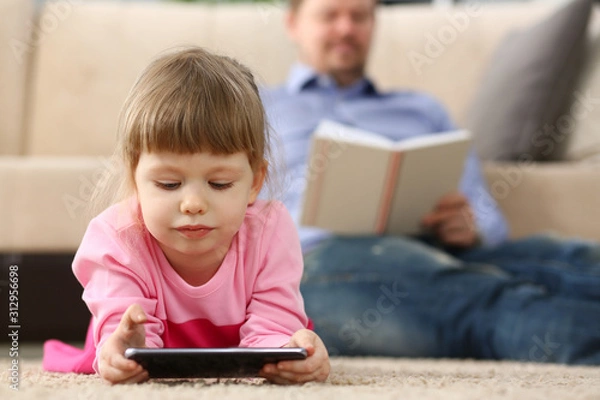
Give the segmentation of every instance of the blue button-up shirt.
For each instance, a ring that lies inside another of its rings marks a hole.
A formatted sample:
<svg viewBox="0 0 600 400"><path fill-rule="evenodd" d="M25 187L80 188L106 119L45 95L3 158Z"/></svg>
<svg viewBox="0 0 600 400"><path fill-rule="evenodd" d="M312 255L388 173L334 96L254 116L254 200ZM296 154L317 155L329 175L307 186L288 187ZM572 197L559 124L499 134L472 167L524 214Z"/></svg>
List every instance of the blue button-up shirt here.
<svg viewBox="0 0 600 400"><path fill-rule="evenodd" d="M329 119L384 135L393 140L401 140L411 137L434 134L456 128L442 105L432 97L422 93L411 91L402 91L385 93L378 91L372 82L365 78L348 87L340 87L328 76L320 75L306 65L296 64L291 70L288 80L284 85L270 89L263 89L261 94L274 137L274 153L283 155L281 162L285 167L283 200L298 226L303 249L307 251L330 234L324 230L300 226L299 221L304 190L311 136L321 119ZM481 173L480 164L473 150L465 163L465 169L459 188L467 196L474 211L478 227L485 245L494 245L507 239L507 224L496 203L490 195Z"/></svg>

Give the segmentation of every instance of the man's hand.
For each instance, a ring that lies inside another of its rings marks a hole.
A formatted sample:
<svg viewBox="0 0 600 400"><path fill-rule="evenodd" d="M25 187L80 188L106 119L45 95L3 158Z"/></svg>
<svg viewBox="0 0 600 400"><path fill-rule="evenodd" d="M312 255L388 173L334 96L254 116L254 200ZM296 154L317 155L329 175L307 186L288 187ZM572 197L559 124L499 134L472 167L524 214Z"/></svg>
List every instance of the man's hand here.
<svg viewBox="0 0 600 400"><path fill-rule="evenodd" d="M312 331L305 329L301 329L292 336L289 343L284 347L302 347L307 350L308 356L305 360L285 361L278 362L277 364L266 364L261 371L260 375L265 378L274 383L281 384L293 384L311 382L311 381L322 382L326 380L330 371L330 366L328 353L321 339Z"/></svg>
<svg viewBox="0 0 600 400"><path fill-rule="evenodd" d="M474 215L466 197L459 193L452 193L445 196L438 202L433 211L427 214L422 221L423 225L428 229L445 245L466 248L472 247L477 243L479 238L476 227Z"/></svg>
<svg viewBox="0 0 600 400"><path fill-rule="evenodd" d="M148 320L142 308L137 304L132 304L123 315L119 325L103 345L99 355L98 366L100 376L107 381L113 384L120 383L137 383L142 382L148 379L148 373L138 364L135 361L126 359L124 355L126 349L130 347L145 347L145 334L144 323Z"/></svg>

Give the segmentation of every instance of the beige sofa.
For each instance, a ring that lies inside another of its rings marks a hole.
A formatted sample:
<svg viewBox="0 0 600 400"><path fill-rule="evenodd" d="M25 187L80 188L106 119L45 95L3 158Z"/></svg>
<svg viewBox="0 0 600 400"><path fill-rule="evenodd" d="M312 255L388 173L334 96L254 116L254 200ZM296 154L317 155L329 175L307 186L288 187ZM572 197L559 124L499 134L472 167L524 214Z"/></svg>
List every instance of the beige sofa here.
<svg viewBox="0 0 600 400"><path fill-rule="evenodd" d="M77 247L89 218L85 211L94 182L110 164L110 155L114 145L119 109L136 76L152 57L165 48L183 44L197 44L238 58L255 70L262 84L275 84L284 80L295 53L283 30L283 3L208 6L199 4L104 2L73 0L55 0L37 13L31 0L0 0L0 106L0 253L24 253L73 252ZM476 17L469 17L469 24L432 64L419 74L405 56L410 50L424 49L427 34L449 26L453 10L434 8L428 5L380 7L380 19L369 71L381 88L407 87L425 90L439 97L449 108L455 120L461 124L490 57L499 41L512 28L529 24L551 12L556 4L545 1L540 3L517 3L485 6ZM509 188L498 199L509 220L512 237L548 230L600 240L600 229L594 213L600 202L600 164L578 160L536 165L526 168L513 164L485 163L486 178L493 184L501 184ZM599 119L600 107L578 129L598 130L592 122ZM589 34L595 38L600 18L595 14ZM597 60L590 60L587 69L592 83Z"/></svg>

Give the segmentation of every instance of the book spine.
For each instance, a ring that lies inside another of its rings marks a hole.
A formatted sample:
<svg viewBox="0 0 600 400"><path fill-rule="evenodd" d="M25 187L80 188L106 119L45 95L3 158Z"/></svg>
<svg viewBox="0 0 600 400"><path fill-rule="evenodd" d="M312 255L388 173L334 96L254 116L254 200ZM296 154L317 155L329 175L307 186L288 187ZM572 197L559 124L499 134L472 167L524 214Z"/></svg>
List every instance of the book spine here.
<svg viewBox="0 0 600 400"><path fill-rule="evenodd" d="M375 225L374 230L379 236L384 233L386 229L391 209L393 197L397 184L398 177L402 160L402 152L392 152L389 157L384 186L378 210L378 214Z"/></svg>

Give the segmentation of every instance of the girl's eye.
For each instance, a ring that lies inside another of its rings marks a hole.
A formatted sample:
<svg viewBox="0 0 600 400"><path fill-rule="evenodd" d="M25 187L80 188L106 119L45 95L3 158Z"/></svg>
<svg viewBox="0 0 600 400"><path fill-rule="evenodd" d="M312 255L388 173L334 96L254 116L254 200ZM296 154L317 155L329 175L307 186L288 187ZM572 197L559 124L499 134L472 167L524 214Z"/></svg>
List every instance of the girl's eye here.
<svg viewBox="0 0 600 400"><path fill-rule="evenodd" d="M209 182L210 185L213 189L218 190L223 190L228 189L233 186L233 183L231 182L224 183L218 182Z"/></svg>
<svg viewBox="0 0 600 400"><path fill-rule="evenodd" d="M181 184L178 182L161 182L157 181L156 184L158 187L167 190L174 190L178 188Z"/></svg>

